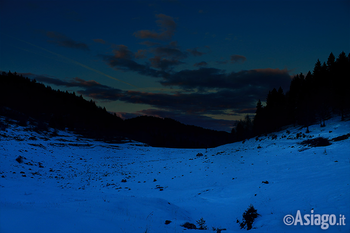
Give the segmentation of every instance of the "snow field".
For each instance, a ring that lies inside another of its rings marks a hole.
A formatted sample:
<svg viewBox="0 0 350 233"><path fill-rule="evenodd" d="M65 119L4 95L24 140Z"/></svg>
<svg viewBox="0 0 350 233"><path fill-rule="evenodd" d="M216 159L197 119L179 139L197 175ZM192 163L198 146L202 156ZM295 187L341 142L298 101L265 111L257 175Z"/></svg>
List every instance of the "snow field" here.
<svg viewBox="0 0 350 233"><path fill-rule="evenodd" d="M11 125L4 131L0 131L0 232L161 232L191 232L199 230L187 230L180 226L186 222L194 223L201 218L205 219L208 230L199 232L213 232L212 228L227 228L226 232L245 232L236 221L241 221L243 212L252 204L260 215L254 222L252 232L325 232L318 226L286 226L283 222L283 217L288 214L295 216L298 209L303 214L309 214L312 208L316 214L342 214L350 218L350 139L334 142L328 147L310 147L298 144L307 138L296 138L298 133L305 133L305 129L290 127L275 134L276 140L270 135L209 149L182 149L154 148L138 142L127 142L120 144L110 144L86 139L65 131L58 131L58 135L40 134L15 125ZM329 139L350 133L350 121L342 122L337 118L333 118L323 129L316 125L311 126L308 137L313 138L321 136ZM329 226L328 232L350 232L350 223L344 226ZM20 155L24 158L22 163L15 161ZM165 220L171 220L170 224L166 225ZM204 156L197 156L200 152Z"/></svg>

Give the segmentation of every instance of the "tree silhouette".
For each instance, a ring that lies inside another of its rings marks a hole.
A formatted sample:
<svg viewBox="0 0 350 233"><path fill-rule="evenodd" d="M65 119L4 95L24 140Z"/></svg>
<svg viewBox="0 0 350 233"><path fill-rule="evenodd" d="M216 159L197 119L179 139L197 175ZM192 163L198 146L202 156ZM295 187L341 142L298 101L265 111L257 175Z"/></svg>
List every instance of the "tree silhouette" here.
<svg viewBox="0 0 350 233"><path fill-rule="evenodd" d="M266 99L266 106L263 107L260 100L257 102L256 113L253 123L253 131L254 135L258 135L262 133L271 132L279 129L283 126L289 124L299 124L305 126L308 131L308 126L318 121L322 127L326 125L326 121L333 114L339 113L344 121L350 110L350 94L347 83L350 76L350 53L347 57L343 51L337 58L331 52L326 62L321 62L318 58L311 74L310 70L305 77L302 73L296 75L291 81L289 90L284 95L282 88L270 90Z"/></svg>

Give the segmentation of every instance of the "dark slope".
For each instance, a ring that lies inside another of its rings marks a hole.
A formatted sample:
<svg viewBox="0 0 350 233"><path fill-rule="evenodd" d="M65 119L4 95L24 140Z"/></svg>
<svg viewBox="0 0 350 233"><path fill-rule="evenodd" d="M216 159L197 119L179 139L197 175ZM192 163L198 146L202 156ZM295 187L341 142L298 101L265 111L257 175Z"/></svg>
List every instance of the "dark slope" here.
<svg viewBox="0 0 350 233"><path fill-rule="evenodd" d="M206 148L215 147L232 141L230 133L211 130L195 126L186 125L172 119L168 118L163 119L149 116L142 116L131 119L125 120L129 135L130 133L136 140L146 142L151 145L157 146L168 147L200 148Z"/></svg>
<svg viewBox="0 0 350 233"><path fill-rule="evenodd" d="M47 126L59 129L63 129L67 128L86 137L102 140L117 142L127 138L147 143L152 146L194 148L207 148L225 144L231 142L229 133L210 130L198 127L185 125L171 119L164 119L152 117L139 117L125 121L117 116L106 111L106 109L96 106L95 102L86 100L81 96L77 96L73 93L63 92L44 85L28 78L23 77L11 72L7 73L3 72L0 76L0 114L18 120L22 125L31 119L39 122L43 129Z"/></svg>

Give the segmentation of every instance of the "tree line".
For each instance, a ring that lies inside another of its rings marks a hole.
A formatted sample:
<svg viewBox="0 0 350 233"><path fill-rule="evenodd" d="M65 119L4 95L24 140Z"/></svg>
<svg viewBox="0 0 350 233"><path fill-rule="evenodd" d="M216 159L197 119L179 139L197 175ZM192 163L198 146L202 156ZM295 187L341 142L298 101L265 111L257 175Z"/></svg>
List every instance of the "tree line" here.
<svg viewBox="0 0 350 233"><path fill-rule="evenodd" d="M310 125L318 122L322 128L326 125L326 120L330 118L333 114L339 114L343 120L349 115L350 109L350 93L348 84L350 79L350 53L347 57L343 51L337 58L331 53L326 62L322 62L318 59L312 72L310 71L305 75L301 73L293 77L289 89L285 92L281 87L277 89L269 90L264 107L260 99L256 106L256 114L252 120L248 115L237 123L235 128L231 131L235 140L241 140L255 136L268 133L279 130L284 126L292 124L305 126L307 132Z"/></svg>

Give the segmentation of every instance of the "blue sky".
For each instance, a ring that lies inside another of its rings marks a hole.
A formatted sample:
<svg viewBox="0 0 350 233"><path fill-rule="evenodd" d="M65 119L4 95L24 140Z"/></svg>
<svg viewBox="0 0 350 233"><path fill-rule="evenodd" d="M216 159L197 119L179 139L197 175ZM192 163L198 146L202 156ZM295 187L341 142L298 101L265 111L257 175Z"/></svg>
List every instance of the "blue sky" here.
<svg viewBox="0 0 350 233"><path fill-rule="evenodd" d="M264 101L269 90L281 87L286 90L293 75L311 70L318 59L325 61L330 53L338 54L350 51L350 1L264 1L175 1L77 1L30 1L2 0L0 4L0 70L20 73L61 90L73 91L89 100L93 99L98 105L103 106L125 118L141 115L150 115L162 117L170 117L186 124L191 124L213 129L229 131L235 120L242 118L247 114L253 114L257 99Z"/></svg>

